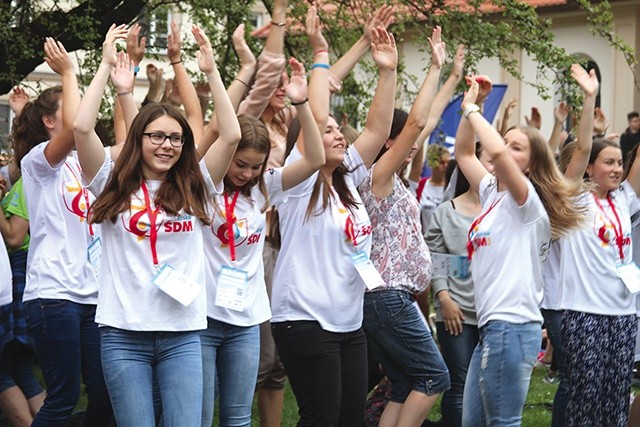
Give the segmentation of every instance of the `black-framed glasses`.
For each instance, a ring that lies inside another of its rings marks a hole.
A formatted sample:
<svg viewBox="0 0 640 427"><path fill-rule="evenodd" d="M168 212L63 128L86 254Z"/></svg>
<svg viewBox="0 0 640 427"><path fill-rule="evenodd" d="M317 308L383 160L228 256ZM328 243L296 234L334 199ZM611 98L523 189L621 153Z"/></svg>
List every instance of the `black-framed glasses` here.
<svg viewBox="0 0 640 427"><path fill-rule="evenodd" d="M181 147L184 143L184 137L179 134L175 134L167 135L163 133L159 132L153 132L149 133L143 133L143 135L148 137L151 143L155 145L161 145L168 139L171 145L176 148Z"/></svg>

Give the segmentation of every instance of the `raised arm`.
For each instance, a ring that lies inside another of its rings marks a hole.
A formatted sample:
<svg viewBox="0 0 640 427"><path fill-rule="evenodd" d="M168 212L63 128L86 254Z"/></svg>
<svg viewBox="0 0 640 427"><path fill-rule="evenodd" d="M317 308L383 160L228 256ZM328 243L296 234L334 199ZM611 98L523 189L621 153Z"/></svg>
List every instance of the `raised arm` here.
<svg viewBox="0 0 640 427"><path fill-rule="evenodd" d="M323 133L328 120L330 107L329 76L329 63L328 44L322 33L316 7L312 6L308 8L305 30L309 38L310 44L314 52L314 62L311 68L311 73L308 96L310 107L318 127Z"/></svg>
<svg viewBox="0 0 640 427"><path fill-rule="evenodd" d="M73 123L73 130L77 144L78 157L86 179L91 181L100 168L104 161L105 155L103 145L94 130L101 102L111 69L118 61L115 45L116 39L126 37L126 29L124 25L117 26L113 24L108 31L103 44L102 59L91 83L84 94ZM126 54L122 53L119 58L123 61ZM131 92L122 96L132 97Z"/></svg>
<svg viewBox="0 0 640 427"><path fill-rule="evenodd" d="M210 41L201 28L193 25L192 32L200 48L196 53L200 70L206 75L210 88L217 113L219 117L224 117L225 123L217 132L218 136L213 145L206 153L204 159L208 170L214 183L222 182L236 149L241 136L241 132L235 111L224 86L216 66ZM203 146L211 146L216 135L207 128L202 140Z"/></svg>
<svg viewBox="0 0 640 427"><path fill-rule="evenodd" d="M44 45L45 57L45 61L53 71L61 76L62 87L63 91L62 98L62 127L60 131L51 138L50 142L44 150L44 154L49 164L53 166L59 164L64 160L74 147L73 122L74 116L78 108L80 98L77 79L75 73L74 67L68 54L62 43L55 41L53 38L47 37Z"/></svg>
<svg viewBox="0 0 640 427"><path fill-rule="evenodd" d="M588 164L593 141L593 126L595 103L599 85L597 77L593 69L589 74L580 64L573 64L571 67L571 74L575 81L578 83L584 94L583 106L580 118L575 149L565 172L565 176L570 179L582 179Z"/></svg>
<svg viewBox="0 0 640 427"><path fill-rule="evenodd" d="M379 198L385 198L392 192L396 173L405 161L420 134L428 122L432 103L435 96L441 69L445 60L446 52L445 45L441 38L441 27L436 27L429 41L432 54L430 68L414 103L410 111L405 125L393 144L377 162L372 177L372 193Z"/></svg>
<svg viewBox="0 0 640 427"><path fill-rule="evenodd" d="M173 68L175 76L173 82L177 86L186 115L187 120L193 132L196 145L200 143L203 133L204 123L200 104L196 90L185 68L181 55L181 36L177 25L173 20L170 25L171 30L167 39L168 43L167 48L168 57Z"/></svg>
<svg viewBox="0 0 640 427"><path fill-rule="evenodd" d="M334 63L330 70L331 76L340 84L349 74L364 55L370 49L373 38L373 33L375 28L382 27L386 29L390 26L393 21L394 13L394 8L390 5L383 5L377 10L373 16L368 19L364 27L364 33L351 47L347 52Z"/></svg>
<svg viewBox="0 0 640 427"><path fill-rule="evenodd" d="M269 26L269 30L263 51L258 60L258 67L254 81L247 96L237 109L239 113L244 113L252 115L256 117L261 117L269 104L271 98L280 85L280 78L286 62L283 52L286 18L286 10L287 4L286 0L275 0L272 15L272 20ZM244 83L251 84L248 81Z"/></svg>
<svg viewBox="0 0 640 427"><path fill-rule="evenodd" d="M563 125L567 118L570 111L570 106L566 102L562 101L558 105L554 110L554 124L551 135L549 138L549 146L553 154L557 154L560 144L560 140L562 136Z"/></svg>
<svg viewBox="0 0 640 427"><path fill-rule="evenodd" d="M499 133L504 136L509 128L509 121L511 117L513 111L518 103L518 99L519 98L515 97L510 99L504 109L499 129Z"/></svg>
<svg viewBox="0 0 640 427"><path fill-rule="evenodd" d="M232 38L234 49L239 59L240 65L239 71L227 90L235 110L237 110L240 103L248 91L256 70L257 61L253 53L249 47L245 39L245 28L244 24L240 24L233 33Z"/></svg>
<svg viewBox="0 0 640 427"><path fill-rule="evenodd" d="M465 52L464 45L459 45L455 55L452 70L448 78L436 94L431 107L427 124L420 134L417 139L418 149L412 162L409 173L409 180L417 183L420 179L424 164L426 147L426 140L437 126L446 107L449 103L454 93L457 86L463 77Z"/></svg>
<svg viewBox="0 0 640 427"><path fill-rule="evenodd" d="M110 77L116 91L117 96L116 101L121 112L125 135L120 140L116 139L116 147L120 147L116 150L112 149L112 155L120 152L121 146L124 141L133 121L139 112L133 96L133 88L135 79L134 64L129 55L122 52L118 54L116 65L111 68Z"/></svg>
<svg viewBox="0 0 640 427"><path fill-rule="evenodd" d="M393 113L396 88L396 80L397 52L394 37L380 26L372 31L372 41L371 46L372 56L379 69L379 76L378 83L369 111L365 127L363 131L353 144L360 155L366 167L370 168L389 135Z"/></svg>
<svg viewBox="0 0 640 427"><path fill-rule="evenodd" d="M141 25L135 22L129 29L126 41L126 51L129 56L131 64L134 69L134 74L138 74L135 70L139 70L139 66L144 57L146 45L146 37L140 37ZM116 99L114 111L114 123L115 143L119 144L124 142L130 125L133 119L126 116L125 115L118 99ZM130 90L133 94L134 86L132 81ZM137 107L134 113L137 114Z"/></svg>
<svg viewBox="0 0 640 427"><path fill-rule="evenodd" d="M480 114L479 109L474 103L477 97L479 85L476 79L472 79L470 87L462 102L463 122L469 122L477 135L483 147L493 160L494 170L499 182L505 186L520 207L525 203L528 196L528 188L526 178L498 131ZM464 167L457 155L458 142L456 139L456 158L463 172L472 186L477 189L480 181L486 173L486 169L476 167L479 163L473 151L474 147L473 141L466 143L464 149ZM470 151L477 163L468 160Z"/></svg>
<svg viewBox="0 0 640 427"><path fill-rule="evenodd" d="M294 58L291 58L289 62L291 69L291 76L289 81L285 88L288 97L297 110L297 116L300 122L301 129L301 133L298 139L302 141L303 148L302 153L302 158L291 164L285 167L282 173L282 179L283 189L287 190L299 184L308 178L320 168L325 163L325 155L320 131L312 113L311 108L307 99L307 84L303 65ZM325 90L328 94L328 80L325 79Z"/></svg>

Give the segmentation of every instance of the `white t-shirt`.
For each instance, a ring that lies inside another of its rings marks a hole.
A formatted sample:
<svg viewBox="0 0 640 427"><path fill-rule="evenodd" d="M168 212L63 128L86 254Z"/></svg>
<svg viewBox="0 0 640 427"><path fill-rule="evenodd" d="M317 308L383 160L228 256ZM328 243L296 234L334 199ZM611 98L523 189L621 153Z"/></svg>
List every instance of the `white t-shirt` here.
<svg viewBox="0 0 640 427"><path fill-rule="evenodd" d="M0 235L0 307L12 303L12 272L7 250L4 241Z"/></svg>
<svg viewBox="0 0 640 427"><path fill-rule="evenodd" d="M627 315L636 313L636 295L629 292L617 273L616 266L621 261L613 227L618 227L617 214L622 228L623 242L623 264L632 263L632 245L630 216L639 210L638 197L629 183L625 181L620 188L609 193L616 213L605 199L596 201L593 193L587 192L580 197L580 202L588 207L589 216L586 227L575 231L568 237L561 240L561 260L560 275L562 286L560 296L560 305L562 309L605 315ZM598 202L602 208L598 207Z"/></svg>
<svg viewBox="0 0 640 427"><path fill-rule="evenodd" d="M21 161L21 169L29 219L31 240L28 253L26 283L23 301L28 301L40 298L69 300L81 304L96 304L98 295L98 280L89 261L88 249L92 241L91 231L96 239L100 234L100 226L88 226L87 211L95 197L86 190L79 162L75 151L57 165L51 166L44 155L44 150L49 142L44 142L33 148Z"/></svg>
<svg viewBox="0 0 640 427"><path fill-rule="evenodd" d="M371 223L356 188L368 177L368 171L356 149L352 145L346 152L344 163L350 172L345 175L347 186L358 204L351 214L340 202L337 193L332 189L333 198L327 209L320 214L306 218L307 208L318 174L316 173L297 187L289 190L287 201L278 207L282 245L276 264L273 283L272 302L273 322L308 320L318 321L323 329L330 332L351 332L361 328L365 285L354 266L351 256L362 250L369 256L371 248ZM290 163L302 157L295 147L285 164ZM321 212L322 198L320 193L315 212Z"/></svg>
<svg viewBox="0 0 640 427"><path fill-rule="evenodd" d="M151 222L148 214L143 190L139 188L131 197L131 207L119 215L114 223L109 220L103 221L103 248L101 280L96 319L99 325L134 331L188 331L206 329L205 261L202 233L203 225L197 218L185 213L175 216L169 215L160 209L156 218L157 240L156 248L159 267L168 264L189 279L202 285L201 292L189 306L183 306L151 282L157 271L153 261L150 239ZM98 195L104 189L113 168L108 149L105 161L91 183L89 188ZM153 211L157 208L152 202L162 181L145 180ZM210 194L213 189L213 184L202 161L200 167Z"/></svg>
<svg viewBox="0 0 640 427"><path fill-rule="evenodd" d="M541 308L551 310L560 310L560 296L561 288L560 269L561 257L560 253L561 249L560 242L557 240L551 243L547 260L542 266L542 273L544 286L543 299L540 305Z"/></svg>
<svg viewBox="0 0 640 427"><path fill-rule="evenodd" d="M207 261L206 265L207 295L207 316L216 320L242 327L253 326L270 319L271 312L264 277L264 268L262 255L266 234L265 198L257 185L252 188L250 197L239 195L233 212L236 218L234 226L234 242L236 261L232 263L228 236L224 195L219 195L214 198L212 209L213 214L212 225L204 232L204 242ZM244 302L244 310L240 311L216 305L217 282L223 266L244 270L247 274L247 279ZM263 174L270 205L285 200L282 188L282 168L268 170ZM233 199L233 194L228 194L229 204Z"/></svg>
<svg viewBox="0 0 640 427"><path fill-rule="evenodd" d="M498 192L496 179L488 173L481 181L479 194L483 207L483 218L475 227L471 235L474 251L472 261L472 275L475 288L475 299L479 328L492 320L499 320L513 323L542 322L539 306L542 299L543 286L541 264L546 258L551 238L550 222L544 207L532 184L527 179L528 195L525 204L520 207L508 191Z"/></svg>

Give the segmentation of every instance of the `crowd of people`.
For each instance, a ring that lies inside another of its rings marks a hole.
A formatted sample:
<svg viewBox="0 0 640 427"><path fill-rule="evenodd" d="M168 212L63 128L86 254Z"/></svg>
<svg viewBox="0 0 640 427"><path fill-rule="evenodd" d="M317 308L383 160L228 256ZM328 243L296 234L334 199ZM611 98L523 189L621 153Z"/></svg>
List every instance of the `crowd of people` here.
<svg viewBox="0 0 640 427"><path fill-rule="evenodd" d="M280 426L287 377L299 407L299 426L520 426L531 377L541 346L544 324L560 382L553 404L553 426L627 426L638 325L636 295L640 290L640 274L631 245L639 230L640 115L629 113L629 128L619 137L606 134L606 116L595 104L600 84L595 74L574 63L570 74L584 96L575 128L562 130L571 110L564 102L555 109L553 133L547 138L540 133L540 117L535 109L525 125L507 126L516 100L509 101L499 127L484 119L482 105L493 86L485 76L468 76L453 155L445 147L426 143L464 75L464 46L457 47L447 79L439 86L447 56L441 28L435 27L429 39L430 65L409 112L395 108L398 54L392 33L393 9L384 5L367 21L361 38L333 64L315 6L309 6L305 27L314 62L308 66L284 55L287 0L275 0L264 48L256 60L240 25L231 38L241 65L231 85L224 87L207 34L196 25L190 31L198 46L196 61L208 84L194 85L185 67L180 28L172 22L166 51L175 76L165 92L161 69L148 65L149 91L140 109L132 94L146 45L139 26L112 25L104 38L101 61L82 97L73 63L61 42L48 37L44 43L45 63L60 76L61 86L45 89L33 100L18 86L9 99L16 116L11 136L13 157L0 180L3 195L0 222L0 410L14 426L67 426L85 383L87 399L82 426L212 426L215 413L221 426L250 426L255 394L263 427ZM330 113L330 97L368 51L379 73L363 130L343 126ZM114 143L105 143L100 127L100 106L109 81L115 89ZM442 420L426 421L440 394ZM430 289L435 309L435 337L429 323ZM215 109L207 122L204 115L210 100ZM118 52L116 41L126 39L127 50ZM38 364L46 389L33 374ZM423 177L425 161L432 173Z"/></svg>

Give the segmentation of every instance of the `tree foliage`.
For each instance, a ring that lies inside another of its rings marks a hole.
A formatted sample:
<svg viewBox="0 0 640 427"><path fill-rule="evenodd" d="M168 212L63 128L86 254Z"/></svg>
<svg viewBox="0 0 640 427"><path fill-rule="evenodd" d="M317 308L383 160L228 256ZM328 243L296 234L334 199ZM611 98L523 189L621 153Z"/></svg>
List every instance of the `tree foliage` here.
<svg viewBox="0 0 640 427"><path fill-rule="evenodd" d="M110 0L60 1L5 1L0 6L0 19L4 24L0 28L0 93L6 93L42 62L42 47L45 36L51 36L63 42L69 51L83 49L98 52L103 36L111 23L134 22L163 7L170 7L190 16L193 21L205 27L214 47L223 79L229 83L237 69L237 60L230 41L231 35L236 26L250 17L253 0L189 0L185 1L153 0ZM453 52L459 42L467 46L467 67L473 71L481 58L497 58L504 69L517 78L523 79L514 52L523 51L536 62L536 78L525 83L532 84L543 98L549 96L548 78L564 91L563 97L577 105L566 71L576 59L555 44L550 21L541 19L534 8L520 0L470 0L463 2L444 0L392 0L397 9L396 22L392 29L397 38L410 37L421 46L428 47L427 38L434 24L443 27L449 50ZM342 55L360 36L367 17L384 0L325 0L320 14L334 58ZM614 34L611 8L608 1L572 0L586 11L586 20L595 35L606 39L613 48L623 53L629 65L633 68L635 55L633 50ZM308 63L311 59L306 39L302 33L302 25L309 2L300 0L290 0L288 33L285 52ZM360 105L367 103L373 92L375 78L349 78L344 85L344 96L338 108L354 117ZM401 92L410 95L407 83L413 78L405 73L400 65L400 81L407 90ZM96 63L96 56L89 56L83 65L89 78L92 63ZM361 76L375 71L365 62ZM270 11L273 0L264 0L265 7ZM260 47L253 41L256 53ZM185 43L187 50L194 48Z"/></svg>

